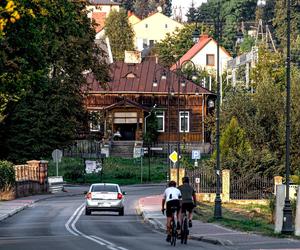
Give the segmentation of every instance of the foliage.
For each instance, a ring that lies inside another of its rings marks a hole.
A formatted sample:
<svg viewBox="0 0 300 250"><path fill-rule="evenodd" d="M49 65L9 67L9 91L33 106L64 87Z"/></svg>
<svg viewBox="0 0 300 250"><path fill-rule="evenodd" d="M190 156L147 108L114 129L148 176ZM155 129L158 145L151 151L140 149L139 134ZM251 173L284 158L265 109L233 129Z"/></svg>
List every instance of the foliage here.
<svg viewBox="0 0 300 250"><path fill-rule="evenodd" d="M55 148L69 143L85 125L86 117L82 103L83 97L81 91L82 84L86 81L82 72L89 69L101 83L108 80L108 67L104 59L104 52L94 44L95 31L91 25L83 2L71 2L66 0L52 1L26 1L26 6L35 12L34 18L30 13L25 13L19 21L14 24L7 24L5 37L0 41L0 93L7 98L8 104L4 109L5 118L1 125L1 138L4 142L1 146L1 156L18 162L31 158L37 159L48 154Z"/></svg>
<svg viewBox="0 0 300 250"><path fill-rule="evenodd" d="M172 10L172 2L169 0L151 0L147 1L143 0L134 0L133 3L133 10L136 14L138 16L143 19L147 17L150 14L157 11L157 8L160 7L162 8L162 12L167 16L171 16Z"/></svg>
<svg viewBox="0 0 300 250"><path fill-rule="evenodd" d="M180 29L177 28L172 34L168 33L164 39L155 45L155 52L157 53L161 63L166 66L170 66L174 64L180 58L194 45L193 41L192 34L195 29L195 25L193 24L189 24Z"/></svg>
<svg viewBox="0 0 300 250"><path fill-rule="evenodd" d="M198 22L206 22L215 24L215 28L217 24L217 20L218 12L220 15L221 26L221 30L222 36L221 43L226 49L232 53L235 52L236 36L239 29L241 21L252 21L255 19L255 15L257 0L251 0L247 1L241 0L236 0L220 1L220 9L218 5L218 0L209 0L201 5L200 5L197 11ZM216 38L217 34L215 31L214 37Z"/></svg>
<svg viewBox="0 0 300 250"><path fill-rule="evenodd" d="M120 12L114 10L112 11L111 11L105 22L106 29L105 30L106 34L110 40L111 48L113 56L115 60L123 60L125 55L124 52L126 50L133 50L134 48L133 40L134 36L134 32L131 25L128 21L127 14L124 10L120 10Z"/></svg>
<svg viewBox="0 0 300 250"><path fill-rule="evenodd" d="M20 17L19 11L15 2L16 1L9 0L5 0L0 3L0 37L5 34L4 32L5 28L8 23L14 23L21 18Z"/></svg>
<svg viewBox="0 0 300 250"><path fill-rule="evenodd" d="M147 117L146 131L143 136L143 139L145 143L150 145L155 142L156 142L158 137L157 126L158 128L157 119L154 111L153 110L148 118Z"/></svg>
<svg viewBox="0 0 300 250"><path fill-rule="evenodd" d="M4 191L4 190L13 186L15 182L15 172L12 163L7 161L0 161L0 191Z"/></svg>
<svg viewBox="0 0 300 250"><path fill-rule="evenodd" d="M139 159L133 159L111 158L104 158L103 173L91 174L85 174L85 170L84 159L79 158L75 158L63 157L62 161L59 165L59 174L63 176L65 181L72 183L93 183L102 181L107 182L111 182L121 184L133 184L140 183L141 165ZM165 180L166 176L166 165L161 158L151 158L149 161L144 158L143 165L143 181L148 180L149 166L151 170L151 177L150 179L154 182L160 182ZM55 163L51 160L49 160L49 176L56 176L56 167ZM100 160L98 159L90 159L93 160Z"/></svg>
<svg viewBox="0 0 300 250"><path fill-rule="evenodd" d="M239 45L239 49L238 53L241 54L243 54L251 51L253 46L255 45L255 39L252 37L248 35L244 35L244 37L243 42Z"/></svg>

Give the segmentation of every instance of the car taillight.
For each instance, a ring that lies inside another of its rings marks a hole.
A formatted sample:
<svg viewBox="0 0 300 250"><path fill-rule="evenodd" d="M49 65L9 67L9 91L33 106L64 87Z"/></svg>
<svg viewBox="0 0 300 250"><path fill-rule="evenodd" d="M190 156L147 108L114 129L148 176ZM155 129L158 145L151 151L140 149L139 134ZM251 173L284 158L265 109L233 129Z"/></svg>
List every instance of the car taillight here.
<svg viewBox="0 0 300 250"><path fill-rule="evenodd" d="M87 199L92 199L92 193L90 191L86 196Z"/></svg>
<svg viewBox="0 0 300 250"><path fill-rule="evenodd" d="M120 193L118 193L117 197L118 199L122 199L123 195Z"/></svg>

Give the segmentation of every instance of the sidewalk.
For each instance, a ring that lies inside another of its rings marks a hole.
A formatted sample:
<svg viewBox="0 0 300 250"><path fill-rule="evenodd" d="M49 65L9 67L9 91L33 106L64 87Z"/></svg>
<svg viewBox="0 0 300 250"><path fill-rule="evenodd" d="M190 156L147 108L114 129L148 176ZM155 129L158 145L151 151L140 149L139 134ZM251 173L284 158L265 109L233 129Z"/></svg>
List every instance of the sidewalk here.
<svg viewBox="0 0 300 250"><path fill-rule="evenodd" d="M33 203L51 198L58 197L60 197L82 195L85 190L88 190L88 187L80 186L74 186L66 185L64 188L64 192L60 192L52 194L46 194L30 196L24 197L9 201L0 201L0 222L5 219L32 205Z"/></svg>
<svg viewBox="0 0 300 250"><path fill-rule="evenodd" d="M245 232L241 232L230 229L216 224L210 223L204 223L198 220L193 220L193 226L190 230L190 238L195 240L202 241L225 246L240 247L245 247L251 245L257 249L259 245L267 246L272 245L285 246L285 250L289 247L300 249L300 241L292 239L284 238L279 238L267 237ZM151 196L149 197L145 197L140 199L138 205L138 211L142 216L146 222L150 223L154 228L165 233L166 229L165 225L166 221L165 216L161 212L161 204L162 196Z"/></svg>

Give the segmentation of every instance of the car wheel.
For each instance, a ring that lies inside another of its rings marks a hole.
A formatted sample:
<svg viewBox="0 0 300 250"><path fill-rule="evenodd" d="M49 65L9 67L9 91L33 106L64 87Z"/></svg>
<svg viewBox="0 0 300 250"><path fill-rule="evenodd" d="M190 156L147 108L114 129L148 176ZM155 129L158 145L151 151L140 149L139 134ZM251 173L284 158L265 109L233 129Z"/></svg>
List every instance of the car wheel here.
<svg viewBox="0 0 300 250"><path fill-rule="evenodd" d="M85 215L91 215L91 209L90 211L87 207L85 210Z"/></svg>
<svg viewBox="0 0 300 250"><path fill-rule="evenodd" d="M120 208L122 209L119 211L119 216L124 216L124 208Z"/></svg>

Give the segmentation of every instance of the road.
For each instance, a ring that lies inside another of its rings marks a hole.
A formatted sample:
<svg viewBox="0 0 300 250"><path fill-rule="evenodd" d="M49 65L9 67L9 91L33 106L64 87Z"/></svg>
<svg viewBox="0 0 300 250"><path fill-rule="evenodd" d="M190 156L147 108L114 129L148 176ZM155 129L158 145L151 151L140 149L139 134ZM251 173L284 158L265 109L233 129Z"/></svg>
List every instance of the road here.
<svg viewBox="0 0 300 250"><path fill-rule="evenodd" d="M165 236L163 233L156 231L149 225L143 222L140 216L136 215L136 207L138 199L145 196L159 194L163 192L163 186L129 186L122 189L127 192L125 204L125 216L119 216L113 213L107 213L103 212L95 213L90 216L85 216L83 212L84 196L78 196L59 198L54 198L39 202L0 223L0 249L3 250L51 250L73 250L86 249L91 250L95 249L100 250L104 249L117 250L139 250L170 249L169 243L165 242ZM224 249L224 247L198 241L189 241L187 245L178 244L175 248L182 249Z"/></svg>

